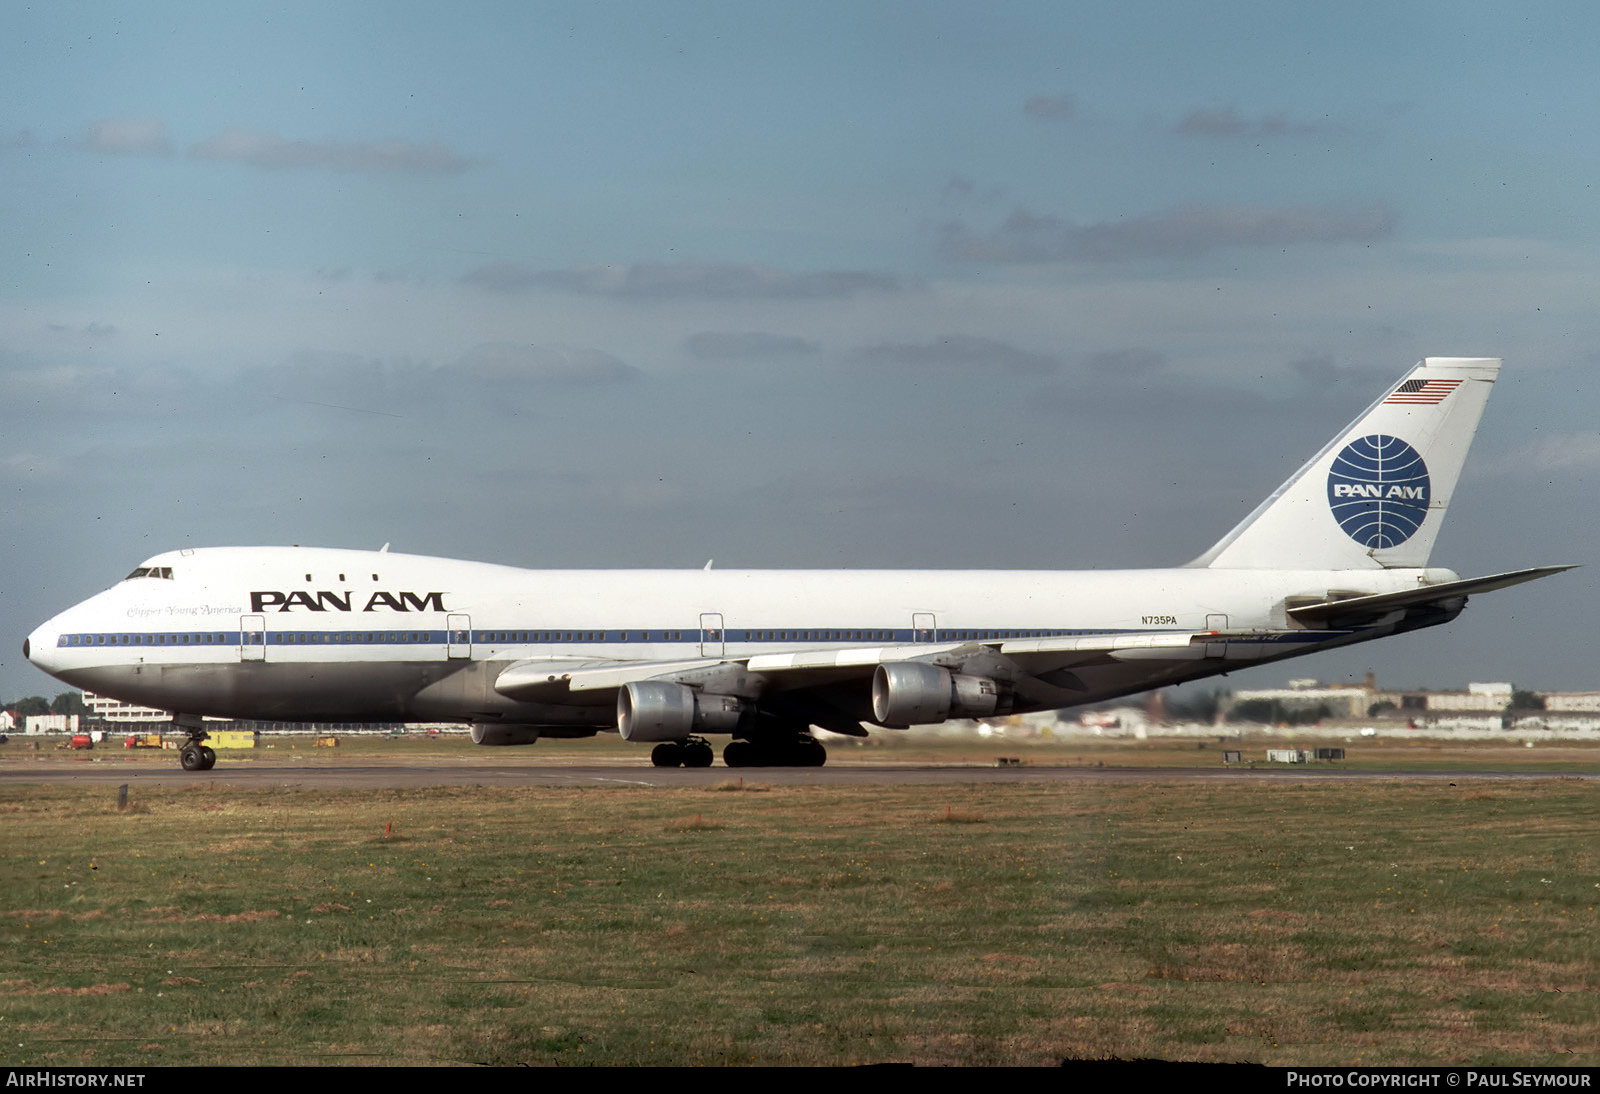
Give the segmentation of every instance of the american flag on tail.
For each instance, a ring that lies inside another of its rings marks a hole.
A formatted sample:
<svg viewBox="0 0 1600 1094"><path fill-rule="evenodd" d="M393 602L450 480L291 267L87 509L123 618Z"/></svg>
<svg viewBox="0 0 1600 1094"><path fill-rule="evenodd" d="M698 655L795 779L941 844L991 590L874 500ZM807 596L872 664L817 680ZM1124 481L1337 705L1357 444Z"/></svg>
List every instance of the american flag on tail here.
<svg viewBox="0 0 1600 1094"><path fill-rule="evenodd" d="M1444 400L1462 381L1458 379L1412 379L1404 382L1384 401L1385 405L1393 404L1414 405L1436 405Z"/></svg>

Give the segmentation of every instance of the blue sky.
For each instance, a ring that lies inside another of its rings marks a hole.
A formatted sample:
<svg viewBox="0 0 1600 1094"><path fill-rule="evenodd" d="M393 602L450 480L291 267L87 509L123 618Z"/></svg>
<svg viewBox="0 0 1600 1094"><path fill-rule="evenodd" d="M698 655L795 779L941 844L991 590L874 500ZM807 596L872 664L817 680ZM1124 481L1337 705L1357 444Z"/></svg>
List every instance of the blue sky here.
<svg viewBox="0 0 1600 1094"><path fill-rule="evenodd" d="M1076 567L1172 565L1199 554L1412 362L1425 355L1503 355L1508 362L1433 560L1468 575L1549 562L1590 562L1595 538L1600 182L1599 13L1588 4L851 4L10 4L0 7L0 482L1 612L16 639L0 649L0 698L51 689L18 649L30 627L165 548L240 543L367 545L527 565ZM1539 689L1600 687L1587 645L1594 580L1587 570L1478 599L1454 626L1234 679L1241 686L1299 674L1443 687L1496 678Z"/></svg>

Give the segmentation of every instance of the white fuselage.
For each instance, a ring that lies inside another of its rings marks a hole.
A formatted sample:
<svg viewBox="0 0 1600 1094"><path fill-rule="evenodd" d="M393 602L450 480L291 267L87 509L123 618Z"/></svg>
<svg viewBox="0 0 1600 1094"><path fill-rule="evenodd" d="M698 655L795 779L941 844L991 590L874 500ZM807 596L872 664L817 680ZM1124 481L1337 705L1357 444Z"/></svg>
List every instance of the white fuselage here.
<svg viewBox="0 0 1600 1094"><path fill-rule="evenodd" d="M1392 625L1355 632L1298 630L1285 613L1285 601L1393 592L1456 579L1446 570L1283 571L1194 568L1122 571L867 571L601 570L531 571L498 565L378 552L307 548L218 548L171 552L146 561L142 571L41 625L29 638L30 660L64 681L127 701L185 713L300 720L510 719L552 725L612 726L611 698L575 696L561 702L518 702L494 690L498 673L518 662L590 664L763 658L818 650L1161 633L1272 631L1272 642L1231 642L1225 657L1123 663L1082 674L1086 682L1029 704L1031 708L1071 705L1300 653L1395 632Z"/></svg>

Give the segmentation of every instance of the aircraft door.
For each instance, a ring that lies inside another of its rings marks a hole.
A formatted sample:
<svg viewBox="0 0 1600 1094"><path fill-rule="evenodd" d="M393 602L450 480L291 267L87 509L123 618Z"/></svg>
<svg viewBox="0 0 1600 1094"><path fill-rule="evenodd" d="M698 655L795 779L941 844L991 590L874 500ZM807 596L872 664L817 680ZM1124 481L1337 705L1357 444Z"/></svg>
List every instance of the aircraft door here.
<svg viewBox="0 0 1600 1094"><path fill-rule="evenodd" d="M239 653L241 661L265 661L267 631L263 615L241 615Z"/></svg>
<svg viewBox="0 0 1600 1094"><path fill-rule="evenodd" d="M447 659L471 659L472 639L470 615L453 612L447 616L447 629L446 633Z"/></svg>
<svg viewBox="0 0 1600 1094"><path fill-rule="evenodd" d="M914 612L912 618L912 642L917 643L933 643L938 641L938 632L934 613L922 612Z"/></svg>
<svg viewBox="0 0 1600 1094"><path fill-rule="evenodd" d="M725 634L722 613L700 613L700 655L706 657L723 657L725 650Z"/></svg>

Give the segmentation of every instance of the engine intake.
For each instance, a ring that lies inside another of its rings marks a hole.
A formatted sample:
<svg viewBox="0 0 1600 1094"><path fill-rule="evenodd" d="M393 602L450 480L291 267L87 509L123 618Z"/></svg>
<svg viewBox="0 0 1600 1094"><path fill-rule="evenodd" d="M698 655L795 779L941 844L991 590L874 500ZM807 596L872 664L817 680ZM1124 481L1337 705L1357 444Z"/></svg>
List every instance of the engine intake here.
<svg viewBox="0 0 1600 1094"><path fill-rule="evenodd" d="M626 685L619 690L617 698L617 726L622 737L631 742L657 742L681 740L696 732L731 733L737 729L745 710L745 703L737 697L707 694L683 685L657 681L638 681Z"/></svg>
<svg viewBox="0 0 1600 1094"><path fill-rule="evenodd" d="M1000 689L995 681L988 678L954 673L926 662L899 662L879 665L875 671L872 686L873 717L879 724L893 728L940 723L952 717L984 717L996 713L1000 702Z"/></svg>

